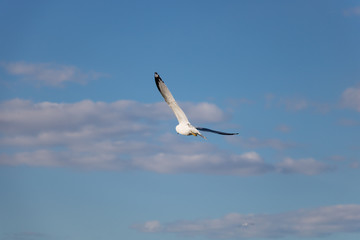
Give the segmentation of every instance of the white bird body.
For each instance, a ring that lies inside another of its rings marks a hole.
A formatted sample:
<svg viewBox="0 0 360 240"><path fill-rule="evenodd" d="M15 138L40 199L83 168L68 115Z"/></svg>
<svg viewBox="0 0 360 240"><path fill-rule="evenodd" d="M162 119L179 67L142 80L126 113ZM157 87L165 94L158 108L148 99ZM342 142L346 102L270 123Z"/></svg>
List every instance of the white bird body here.
<svg viewBox="0 0 360 240"><path fill-rule="evenodd" d="M187 117L183 111L178 105L171 93L159 75L155 72L154 76L157 87L164 99L167 103L174 113L179 123L176 127L176 132L182 135L187 135L200 136L205 139L206 139L200 132L198 129L224 135L234 135L239 133L226 133L213 130L205 128L197 128L191 125Z"/></svg>
<svg viewBox="0 0 360 240"><path fill-rule="evenodd" d="M205 138L197 129L188 122L187 123L183 122L184 123L179 123L176 127L176 132L183 135L194 135L194 136L198 135L204 138Z"/></svg>

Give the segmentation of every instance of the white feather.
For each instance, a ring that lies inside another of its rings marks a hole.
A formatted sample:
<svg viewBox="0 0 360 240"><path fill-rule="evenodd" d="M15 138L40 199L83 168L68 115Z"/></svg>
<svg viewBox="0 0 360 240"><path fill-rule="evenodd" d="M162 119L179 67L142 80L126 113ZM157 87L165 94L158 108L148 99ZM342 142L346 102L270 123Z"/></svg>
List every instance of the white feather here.
<svg viewBox="0 0 360 240"><path fill-rule="evenodd" d="M157 80L157 85L160 92L164 99L170 107L174 113L179 123L180 124L184 124L189 123L188 119L184 112L183 111L178 105L171 93L165 84L161 79L158 82ZM155 73L155 77L159 77L159 75Z"/></svg>

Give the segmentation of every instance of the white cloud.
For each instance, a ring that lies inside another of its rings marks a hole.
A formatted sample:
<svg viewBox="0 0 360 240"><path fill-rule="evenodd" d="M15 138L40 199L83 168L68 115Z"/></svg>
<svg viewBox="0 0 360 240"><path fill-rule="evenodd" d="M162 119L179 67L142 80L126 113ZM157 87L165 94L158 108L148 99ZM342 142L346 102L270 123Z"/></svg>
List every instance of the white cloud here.
<svg viewBox="0 0 360 240"><path fill-rule="evenodd" d="M271 172L293 172L305 174L310 174L302 166L316 167L313 174L321 173L327 167L314 160L310 164L297 161L291 164L280 163L276 165L267 163L257 152L251 151L243 153L231 153L218 148L207 141L197 141L192 137L186 138L167 133L171 131L176 133L167 120L177 121L165 103L155 103L147 104L126 100L122 100L110 103L100 102L95 102L88 100L72 103L33 102L19 99L9 101L0 103L0 145L5 147L0 156L0 164L57 167L69 167L98 169L127 170L143 170L161 173L190 173L236 175L243 176L265 174ZM207 103L192 104L188 103L184 110L193 111L198 121L206 122L209 114L215 112L221 116L217 121L224 121L225 114L217 106ZM276 148L284 147L282 142L271 141L257 144L270 145Z"/></svg>
<svg viewBox="0 0 360 240"><path fill-rule="evenodd" d="M205 147L199 144L180 142L180 146L188 151L182 152L180 148L176 151L172 150L179 145L175 142L153 144L148 142L132 141L105 141L106 142L83 143L74 143L67 147L66 151L41 149L33 151L29 151L12 154L4 154L0 156L0 164L13 165L45 166L50 167L70 167L90 169L133 170L143 170L161 173L199 173L206 174L239 175L243 176L264 174L273 170L273 166L265 163L258 154L254 152L250 152L238 155L231 155L224 153L220 150L209 144Z"/></svg>
<svg viewBox="0 0 360 240"><path fill-rule="evenodd" d="M37 151L29 152L21 152L10 155L4 154L0 155L0 164L11 165L22 165L37 166L41 166L54 167L63 165L62 160L64 154L56 154L55 152L48 150L35 150Z"/></svg>
<svg viewBox="0 0 360 240"><path fill-rule="evenodd" d="M54 103L48 102L32 103L34 102L18 99L12 100L0 103L0 130L9 133L38 133L58 131L62 131L62 135L70 134L78 136L82 134L87 138L86 134L90 134L95 131L104 133L106 132L111 133L144 131L146 129L162 120L174 119L176 121L175 117L166 103L158 103L146 104L134 101L126 100L120 100L112 103L98 102L94 102L90 100L85 100L74 103ZM200 103L196 104L188 104L184 110L191 112L195 122L219 122L225 120L225 113L214 104L206 103ZM214 113L218 114L218 118L207 118ZM143 124L145 120L149 124Z"/></svg>
<svg viewBox="0 0 360 240"><path fill-rule="evenodd" d="M84 72L74 66L64 65L49 63L39 63L17 62L1 62L0 66L4 68L9 74L17 76L21 76L25 80L33 81L47 85L55 86L59 86L65 82L84 82L106 76L106 74L95 72Z"/></svg>
<svg viewBox="0 0 360 240"><path fill-rule="evenodd" d="M173 114L165 103L159 103L145 104L133 101L123 100L109 103L86 100L74 103L60 103L44 102L36 103L19 99L9 101L0 103L0 129L3 134L0 137L0 144L15 149L12 154L8 153L1 155L1 164L44 166L80 166L96 168L109 168L118 169L129 168L146 169L161 172L161 169L151 169L144 163L144 159L161 160L156 158L159 152L164 152L166 157L171 157L174 152L180 153L178 148L186 149L186 154L177 154L176 157L183 159L190 157L190 159L197 159L198 164L205 164L212 156L204 150L212 149L205 143L174 142L174 139L160 139L164 147L155 146L153 136L159 136L158 131L161 124L170 119L176 121ZM188 103L185 109L193 113L197 120L206 122L208 116L214 113L219 114L217 121L222 121L225 115L215 104L205 103L192 104ZM168 165L169 169L173 169L177 172L182 168ZM182 167L187 169L186 161ZM216 121L213 117L210 122ZM145 141L138 140L143 137ZM220 160L220 155L216 157Z"/></svg>
<svg viewBox="0 0 360 240"><path fill-rule="evenodd" d="M291 158L285 158L284 160L276 164L277 171L281 172L282 173L296 173L308 175L314 175L331 170L334 168L326 164L315 160L316 159L310 158L295 160Z"/></svg>
<svg viewBox="0 0 360 240"><path fill-rule="evenodd" d="M342 94L342 96L341 101L344 107L355 109L355 110L360 112L360 88L352 87L351 88L347 88Z"/></svg>
<svg viewBox="0 0 360 240"><path fill-rule="evenodd" d="M236 175L240 175L242 176L264 174L272 170L272 165L266 164L256 152L250 152L238 155L231 155L217 151L205 152L201 152L189 154L187 153L186 149L181 153L160 153L147 157L142 156L142 157L134 159L134 165L140 168L161 173L170 173L185 172L196 173L213 174Z"/></svg>
<svg viewBox="0 0 360 240"><path fill-rule="evenodd" d="M138 228L140 228L142 232L157 232L161 230L161 225L159 221L148 221L143 224L139 225L138 224Z"/></svg>
<svg viewBox="0 0 360 240"><path fill-rule="evenodd" d="M214 238L236 238L240 239L259 238L303 237L321 237L339 233L344 233L360 232L360 205L336 205L334 206L322 207L314 209L300 210L276 214L250 214L246 215L235 213L228 214L223 217L215 219L189 220L184 220L167 223L161 223L158 221L150 221L143 224L132 225L133 228L143 232L162 233L173 233L188 236L202 236ZM150 226L151 231L147 230Z"/></svg>
<svg viewBox="0 0 360 240"><path fill-rule="evenodd" d="M227 117L226 115L220 108L213 104L205 102L199 103L194 105L193 103L185 102L183 103L179 103L186 113L186 114L192 122L202 122L206 119L206 122L211 122L213 123L220 122L226 119Z"/></svg>

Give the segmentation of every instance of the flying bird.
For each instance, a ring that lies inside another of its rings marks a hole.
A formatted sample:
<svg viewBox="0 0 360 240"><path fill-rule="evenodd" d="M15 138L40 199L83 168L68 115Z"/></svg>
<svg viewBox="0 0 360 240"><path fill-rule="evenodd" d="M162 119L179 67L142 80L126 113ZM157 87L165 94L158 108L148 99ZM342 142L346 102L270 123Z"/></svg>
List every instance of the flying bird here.
<svg viewBox="0 0 360 240"><path fill-rule="evenodd" d="M178 105L171 93L157 72L155 72L154 75L156 85L161 94L166 102L172 110L174 113L179 123L176 127L176 132L180 134L188 136L189 135L198 136L200 136L205 139L207 138L201 134L200 131L205 131L223 135L236 135L239 133L228 133L201 127L195 127L191 125L187 117L183 111Z"/></svg>

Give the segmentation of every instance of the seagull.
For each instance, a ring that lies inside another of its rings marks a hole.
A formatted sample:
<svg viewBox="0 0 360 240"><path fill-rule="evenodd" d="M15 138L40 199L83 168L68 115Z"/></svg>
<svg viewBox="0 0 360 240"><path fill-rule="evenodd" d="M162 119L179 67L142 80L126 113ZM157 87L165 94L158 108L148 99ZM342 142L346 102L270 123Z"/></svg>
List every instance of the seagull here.
<svg viewBox="0 0 360 240"><path fill-rule="evenodd" d="M172 110L174 113L179 123L176 127L176 132L179 134L188 136L191 135L195 136L199 136L205 139L207 138L201 134L200 131L212 132L213 133L224 135L236 135L239 133L228 133L201 127L195 127L191 125L187 117L183 111L179 106L175 100L171 93L157 72L155 72L154 75L156 85L161 94L166 102Z"/></svg>

